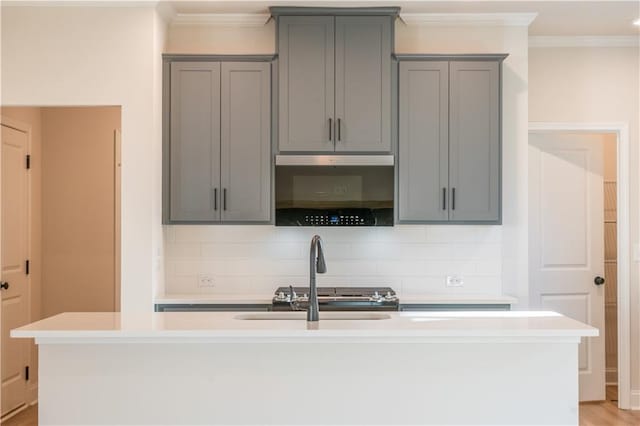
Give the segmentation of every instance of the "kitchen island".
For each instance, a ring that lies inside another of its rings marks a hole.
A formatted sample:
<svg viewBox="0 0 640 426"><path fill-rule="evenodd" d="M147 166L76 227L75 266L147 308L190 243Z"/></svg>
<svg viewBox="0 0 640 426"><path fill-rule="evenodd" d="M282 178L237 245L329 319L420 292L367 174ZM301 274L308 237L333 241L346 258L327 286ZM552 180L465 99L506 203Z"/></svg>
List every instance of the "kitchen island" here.
<svg viewBox="0 0 640 426"><path fill-rule="evenodd" d="M300 312L237 313L187 312L131 314L103 313L64 313L12 331L12 338L35 338L39 348L39 413L41 425L116 424L387 424L476 424L497 425L578 423L578 346L581 337L598 335L597 329L552 312L421 312L387 313L321 312L319 323L307 323Z"/></svg>

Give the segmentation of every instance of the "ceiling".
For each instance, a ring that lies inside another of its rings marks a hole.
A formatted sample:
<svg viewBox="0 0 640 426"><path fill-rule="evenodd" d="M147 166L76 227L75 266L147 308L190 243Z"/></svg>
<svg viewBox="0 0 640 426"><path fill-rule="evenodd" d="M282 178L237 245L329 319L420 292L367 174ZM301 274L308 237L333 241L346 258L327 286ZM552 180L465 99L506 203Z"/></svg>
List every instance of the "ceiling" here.
<svg viewBox="0 0 640 426"><path fill-rule="evenodd" d="M586 35L597 36L610 35L640 35L640 27L632 25L633 20L640 18L640 0L598 1L565 0L561 1L548 0L536 1L513 0L509 1L451 1L411 0L400 1L388 0L314 1L306 0L284 0L262 1L245 0L223 1L204 1L174 0L169 2L177 13L266 13L269 6L322 6L345 7L388 6L400 6L403 13L539 13L530 27L530 35L552 35L563 36Z"/></svg>

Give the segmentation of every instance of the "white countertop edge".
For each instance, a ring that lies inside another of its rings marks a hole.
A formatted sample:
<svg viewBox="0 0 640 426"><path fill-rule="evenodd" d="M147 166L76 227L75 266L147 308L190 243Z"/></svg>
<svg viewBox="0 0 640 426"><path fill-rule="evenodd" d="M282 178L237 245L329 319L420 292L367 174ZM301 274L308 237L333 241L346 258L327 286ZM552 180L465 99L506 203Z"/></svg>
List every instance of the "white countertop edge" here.
<svg viewBox="0 0 640 426"><path fill-rule="evenodd" d="M575 344L580 343L581 337L574 334L551 336L530 335L502 336L493 335L481 336L350 336L216 336L160 336L154 337L132 336L103 337L89 336L74 336L36 337L35 341L37 345L58 344L84 345L89 344L244 344L299 344L303 343L322 344L441 344L480 344L503 343L570 343Z"/></svg>
<svg viewBox="0 0 640 426"><path fill-rule="evenodd" d="M359 313L322 312L320 322L308 323L303 312L240 314L233 312L185 312L151 313L73 312L59 314L10 331L10 335L15 338L35 338L40 344L51 343L74 342L78 344L92 342L115 343L138 341L164 343L204 342L235 343L271 343L283 341L295 343L312 342L343 342L347 343L364 342L427 342L435 340L456 341L488 341L496 339L502 341L541 339L579 341L581 337L599 335L598 329L550 311L531 311L479 312L466 311L462 312L392 312L384 314L385 319L358 320Z"/></svg>
<svg viewBox="0 0 640 426"><path fill-rule="evenodd" d="M62 339L79 340L85 341L90 338L100 341L131 339L155 339L159 341L191 339L209 339L213 341L236 340L258 340L267 339L272 342L276 339L290 339L296 341L304 339L312 339L316 341L326 338L344 339L349 341L375 339L391 340L401 338L418 339L445 338L481 339L492 338L522 338L526 339L535 338L553 338L598 336L598 330L593 328L585 329L428 329L337 329L330 328L318 330L298 329L251 329L159 330L25 330L17 329L11 331L11 338L34 338L54 341Z"/></svg>
<svg viewBox="0 0 640 426"><path fill-rule="evenodd" d="M205 294L168 294L155 297L154 304L218 304L222 305L227 304L271 304L273 295L255 294L228 294L223 295ZM482 295L468 294L460 295L438 294L430 295L400 295L400 304L508 304L512 305L518 303L515 297L503 295Z"/></svg>

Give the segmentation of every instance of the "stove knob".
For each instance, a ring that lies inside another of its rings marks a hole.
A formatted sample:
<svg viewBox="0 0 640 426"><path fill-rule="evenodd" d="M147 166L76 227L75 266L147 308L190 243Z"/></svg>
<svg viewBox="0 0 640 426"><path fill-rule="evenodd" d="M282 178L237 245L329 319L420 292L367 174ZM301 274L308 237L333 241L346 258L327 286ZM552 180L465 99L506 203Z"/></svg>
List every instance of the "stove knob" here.
<svg viewBox="0 0 640 426"><path fill-rule="evenodd" d="M375 291L373 295L370 298L371 301L375 302L379 302L384 298L377 292L379 291Z"/></svg>
<svg viewBox="0 0 640 426"><path fill-rule="evenodd" d="M282 292L282 291L278 293L275 298L278 301L283 301L287 300L287 297L284 292Z"/></svg>
<svg viewBox="0 0 640 426"><path fill-rule="evenodd" d="M385 294L385 299L389 301L393 301L397 299L397 297L390 292L388 291L386 295Z"/></svg>

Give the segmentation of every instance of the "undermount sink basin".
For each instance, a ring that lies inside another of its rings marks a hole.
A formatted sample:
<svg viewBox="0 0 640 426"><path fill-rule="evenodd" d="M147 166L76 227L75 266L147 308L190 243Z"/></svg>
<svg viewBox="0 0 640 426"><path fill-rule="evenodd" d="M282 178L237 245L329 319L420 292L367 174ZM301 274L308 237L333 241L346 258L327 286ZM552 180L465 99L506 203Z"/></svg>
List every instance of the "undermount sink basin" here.
<svg viewBox="0 0 640 426"><path fill-rule="evenodd" d="M333 320L384 320L392 318L389 314L370 312L320 312L320 321ZM306 320L306 312L271 312L269 313L249 313L236 315L234 318L238 320L279 320L302 321Z"/></svg>

